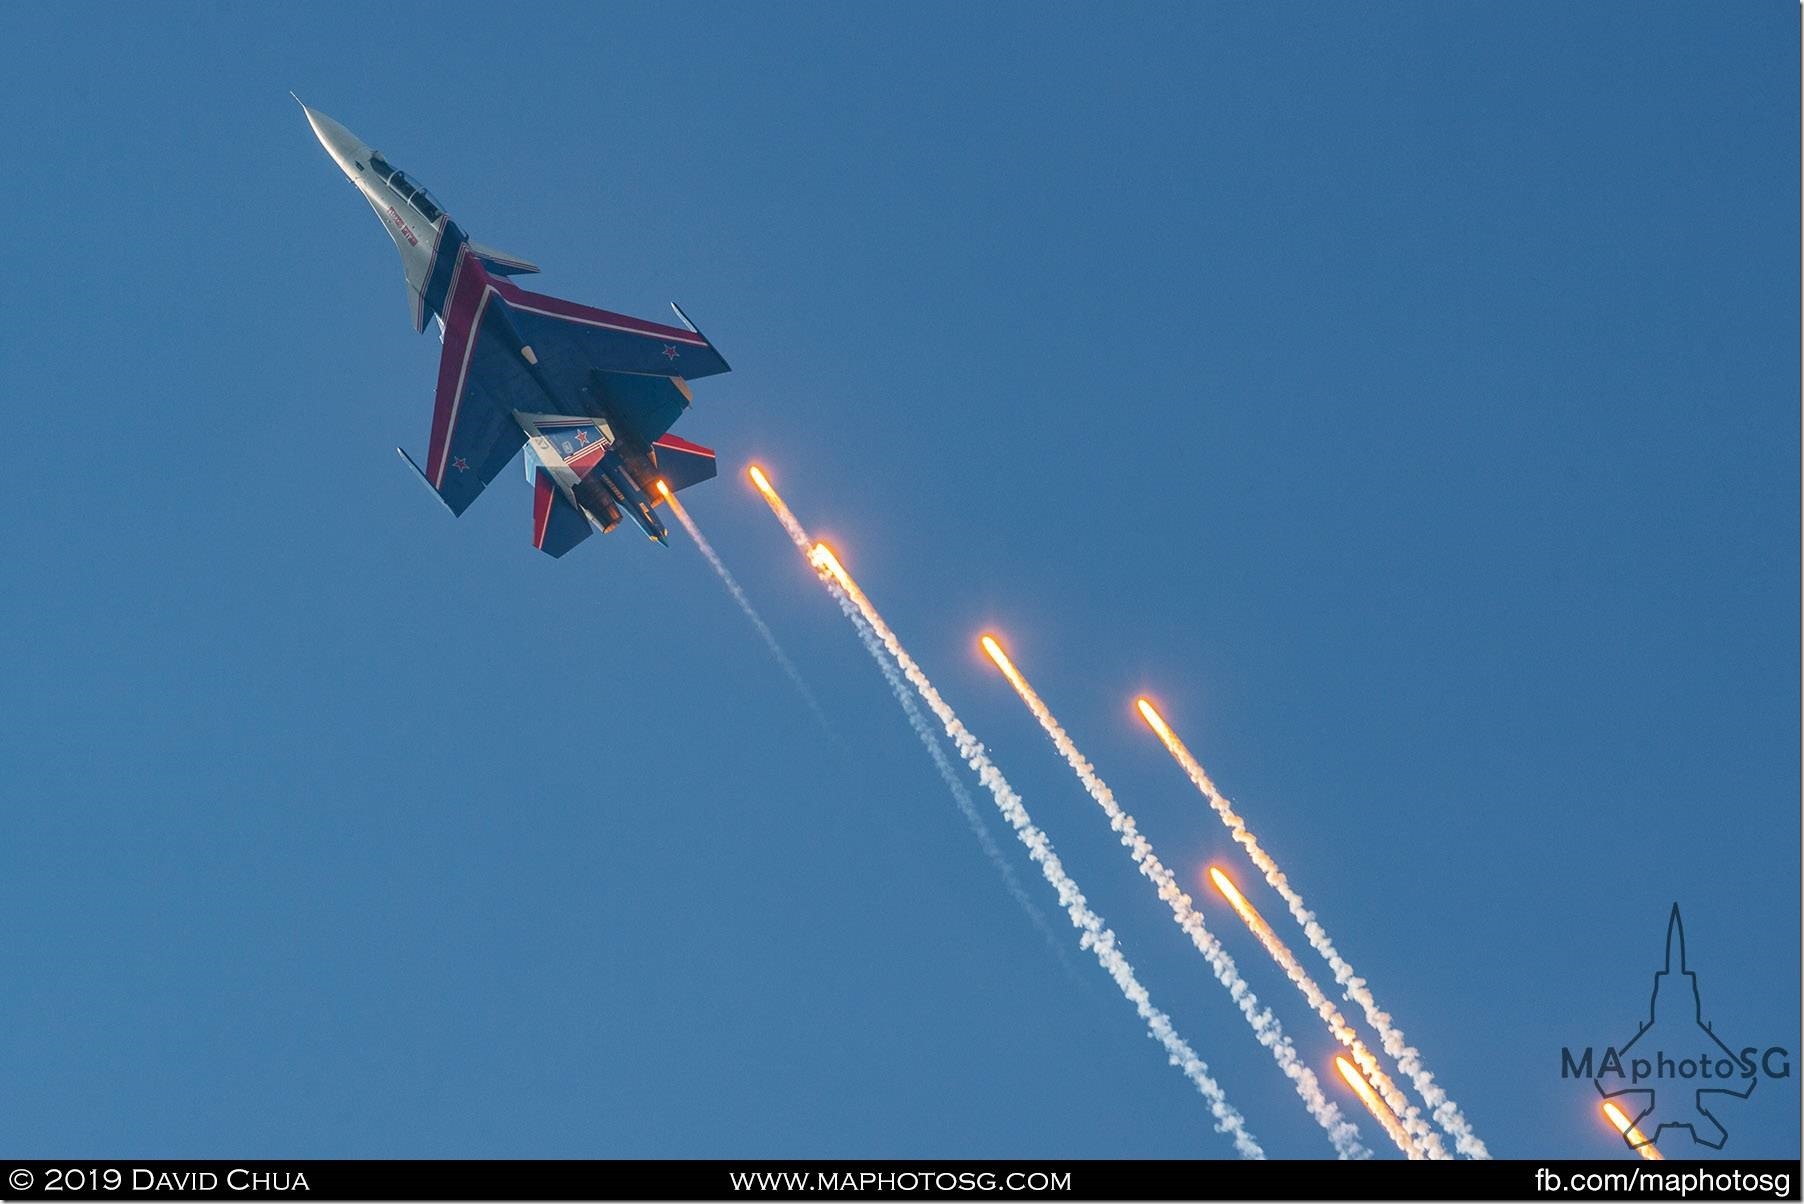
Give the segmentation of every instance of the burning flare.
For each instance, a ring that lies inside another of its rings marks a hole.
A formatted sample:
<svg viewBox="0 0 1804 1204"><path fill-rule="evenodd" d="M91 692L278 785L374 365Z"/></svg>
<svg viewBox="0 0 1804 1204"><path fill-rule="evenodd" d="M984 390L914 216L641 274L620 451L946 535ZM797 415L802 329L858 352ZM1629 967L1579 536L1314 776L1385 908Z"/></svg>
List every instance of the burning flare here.
<svg viewBox="0 0 1804 1204"><path fill-rule="evenodd" d="M1169 1057L1205 1099L1218 1131L1229 1136L1243 1158L1263 1158L1265 1153L1204 1062L1176 1031L1168 1015L1154 1005L1115 939L1066 870L1045 834L1033 823L1021 799L989 757L983 745L966 728L828 547L813 542L762 472L754 467L748 474L800 550L817 571L856 628L873 634L866 646L881 665L897 669L939 723L969 767L976 772L997 807L1057 895L1073 926L1079 930L1079 947L1090 950Z"/></svg>
<svg viewBox="0 0 1804 1204"><path fill-rule="evenodd" d="M1602 1105L1602 1110L1606 1117L1645 1160L1664 1160L1664 1156L1620 1107L1612 1101L1605 1101Z"/></svg>
<svg viewBox="0 0 1804 1204"><path fill-rule="evenodd" d="M1337 1070L1372 1115L1393 1139L1408 1151L1411 1147L1408 1134L1404 1132L1398 1119L1362 1076L1357 1068L1344 1057L1337 1055L1335 1061Z"/></svg>
<svg viewBox="0 0 1804 1204"><path fill-rule="evenodd" d="M1311 1068L1299 1058L1292 1043L1269 1008L1262 1007L1231 956L1207 926L1191 900L1139 830L1136 820L1122 808L1112 792L992 635L984 635L979 644L1016 691L1095 802L1102 808L1134 863L1168 905L1173 921L1183 930L1235 1002L1260 1043L1265 1046L1342 1158L1368 1158L1371 1152L1360 1142L1358 1132L1328 1097Z"/></svg>
<svg viewBox="0 0 1804 1204"><path fill-rule="evenodd" d="M1377 1087L1390 1114L1399 1121L1405 1139L1398 1144L1409 1158L1445 1159L1449 1157L1438 1136L1411 1105L1352 1026L1262 916L1220 867L1210 866L1207 873L1211 881L1325 1023L1331 1034L1352 1054L1366 1081ZM1395 1141L1398 1130L1387 1127L1387 1131Z"/></svg>
<svg viewBox="0 0 1804 1204"><path fill-rule="evenodd" d="M1389 1014L1381 1009L1365 981L1341 955L1323 927L1273 859L1258 842L1240 816L1148 699L1142 697L1135 701L1141 715L1264 876L1284 900L1293 917L1303 929L1312 947L1329 963L1337 983L1361 1008L1366 1020L1379 1035L1385 1052L1394 1058L1443 1130L1453 1137L1458 1151L1473 1159L1491 1157L1457 1105L1440 1086Z"/></svg>
<svg viewBox="0 0 1804 1204"><path fill-rule="evenodd" d="M1038 905L1033 902L1012 866L997 845L964 781L960 778L941 741L917 703L910 686L842 587L834 596L884 676L898 702L983 851L1003 879L1008 892L1055 951L1061 962L1067 961L1064 946L1057 941L1049 921ZM825 544L814 544L756 466L749 471L786 529L793 527L792 537L818 572L830 564L836 577L851 581Z"/></svg>

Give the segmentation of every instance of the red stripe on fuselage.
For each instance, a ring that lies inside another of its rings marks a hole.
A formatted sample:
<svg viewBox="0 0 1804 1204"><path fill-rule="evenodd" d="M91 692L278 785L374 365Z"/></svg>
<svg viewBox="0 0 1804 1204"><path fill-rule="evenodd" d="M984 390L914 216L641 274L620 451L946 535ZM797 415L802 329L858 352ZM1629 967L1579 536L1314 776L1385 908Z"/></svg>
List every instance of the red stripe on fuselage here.
<svg viewBox="0 0 1804 1204"><path fill-rule="evenodd" d="M428 463L434 488L442 487L469 362L475 346L482 300L487 296L490 280L479 261L469 253L467 243L460 248L447 293L444 338L428 455Z"/></svg>

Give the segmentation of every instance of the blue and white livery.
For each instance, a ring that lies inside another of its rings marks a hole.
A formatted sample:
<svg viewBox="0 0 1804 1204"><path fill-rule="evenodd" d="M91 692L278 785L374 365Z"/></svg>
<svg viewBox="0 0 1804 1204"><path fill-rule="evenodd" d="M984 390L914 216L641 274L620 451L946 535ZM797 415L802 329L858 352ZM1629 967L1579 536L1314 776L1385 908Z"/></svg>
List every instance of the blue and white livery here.
<svg viewBox="0 0 1804 1204"><path fill-rule="evenodd" d="M532 536L535 547L559 557L597 528L611 532L625 515L657 542L667 543L667 530L654 511L664 500L658 481L674 492L716 475L715 452L668 433L693 400L689 380L729 371L726 361L679 308L672 306L681 326L663 325L520 289L507 278L540 270L531 262L472 242L424 188L337 122L302 104L316 137L375 211L399 251L415 331L436 319L444 342L425 464L396 449L454 514L461 514L522 448L534 492Z"/></svg>

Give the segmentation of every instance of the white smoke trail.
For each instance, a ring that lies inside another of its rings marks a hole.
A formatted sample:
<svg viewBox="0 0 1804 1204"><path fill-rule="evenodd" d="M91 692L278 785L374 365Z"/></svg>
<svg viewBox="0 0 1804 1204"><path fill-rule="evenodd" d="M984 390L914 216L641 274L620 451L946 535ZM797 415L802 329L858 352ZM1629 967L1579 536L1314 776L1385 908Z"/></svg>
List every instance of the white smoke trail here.
<svg viewBox="0 0 1804 1204"><path fill-rule="evenodd" d="M1167 1014L1154 1006L1116 940L1063 867L1048 838L1032 822L1022 802L981 746L961 723L850 578L829 573L814 557L810 538L789 509L760 476L755 479L782 525L816 570L848 616L858 615L880 643L867 643L867 648L882 666L893 661L939 721L968 765L974 770L1058 897L1073 926L1080 930L1080 947L1090 950L1167 1053L1169 1061L1187 1077L1204 1098L1215 1121L1214 1129L1229 1135L1242 1158L1263 1159L1264 1152L1203 1061L1175 1030Z"/></svg>
<svg viewBox="0 0 1804 1204"><path fill-rule="evenodd" d="M1055 747L1105 814L1142 875L1149 880L1170 909L1174 922L1187 934L1236 1003L1261 1044L1268 1049L1342 1158L1369 1157L1371 1153L1359 1141L1357 1129L1343 1117L1309 1066L1300 1059L1277 1018L1260 1003L1226 949L1205 924L1190 895L1183 890L1106 783L1079 750L1042 699L992 638L985 636L982 645L1053 742Z"/></svg>
<svg viewBox="0 0 1804 1204"><path fill-rule="evenodd" d="M997 844L975 801L945 749L940 735L921 711L913 693L895 665L886 655L876 635L848 599L838 593L841 609L853 624L863 644L882 670L888 685L985 855L999 872L1010 895L1040 932L1061 962L1067 965L1064 945L1060 943L1045 914L1029 895L1015 870Z"/></svg>
<svg viewBox="0 0 1804 1204"><path fill-rule="evenodd" d="M821 706L798 669L728 568L673 492L660 489L674 514L753 627L784 674L788 677L820 724L830 732L831 727Z"/></svg>
<svg viewBox="0 0 1804 1204"><path fill-rule="evenodd" d="M1203 1061L1175 1031L1167 1014L1155 1007L1099 915L1092 910L1077 885L1065 871L1048 838L1033 824L1021 801L982 748L957 719L887 628L866 599L861 603L835 579L825 579L843 608L869 625L876 643L867 646L881 665L890 666L893 660L936 714L966 760L992 794L998 806L1055 890L1073 925L1081 931L1080 947L1090 948L1167 1052L1170 1062L1186 1075L1208 1102L1217 1131L1228 1133L1243 1158L1262 1158L1264 1152L1247 1129L1244 1119L1228 1100Z"/></svg>
<svg viewBox="0 0 1804 1204"><path fill-rule="evenodd" d="M1014 869L996 843L975 802L949 758L938 734L922 715L910 689L882 651L874 633L847 599L841 598L841 606L867 648L877 662L911 726L925 748L985 855L1003 878L1007 890L1065 965L1064 946L1058 941L1046 917L1030 897ZM807 555L812 545L811 537L766 481L760 486L778 519L800 551Z"/></svg>
<svg viewBox="0 0 1804 1204"><path fill-rule="evenodd" d="M1336 1039L1353 1055L1354 1060L1381 1097L1388 1111L1373 1113L1395 1140L1399 1131L1404 1133L1399 1145L1410 1158L1448 1159L1448 1155L1438 1135L1396 1085L1350 1023L1257 910L1218 869L1210 869L1227 901L1314 1009Z"/></svg>
<svg viewBox="0 0 1804 1204"><path fill-rule="evenodd" d="M750 470L755 483L793 543L818 573L822 571L813 559L813 540L790 509L776 493L760 470L755 467Z"/></svg>
<svg viewBox="0 0 1804 1204"><path fill-rule="evenodd" d="M1384 1048L1410 1080L1439 1125L1454 1139L1457 1151L1471 1158L1490 1158L1486 1145L1478 1138L1452 1098L1440 1087L1390 1016L1379 1007L1366 982L1342 956L1317 919L1226 798L1220 792L1195 757L1152 707L1141 699L1140 711L1169 751L1270 884L1285 901L1290 912L1303 929L1312 947L1330 964L1337 982L1362 1011L1367 1021L1380 1036Z"/></svg>

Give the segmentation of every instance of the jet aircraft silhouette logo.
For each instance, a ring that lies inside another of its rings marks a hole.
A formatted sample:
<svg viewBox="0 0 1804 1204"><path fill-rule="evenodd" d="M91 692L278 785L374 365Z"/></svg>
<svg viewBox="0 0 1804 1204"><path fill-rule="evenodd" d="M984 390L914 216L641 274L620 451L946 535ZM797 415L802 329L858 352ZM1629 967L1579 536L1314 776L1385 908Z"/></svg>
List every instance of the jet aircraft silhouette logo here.
<svg viewBox="0 0 1804 1204"><path fill-rule="evenodd" d="M1704 1016L1697 974L1687 966L1683 925L1678 904L1674 902L1668 922L1664 967L1655 973L1647 1020L1627 1044L1605 1051L1594 1082L1601 1097L1615 1100L1635 1121L1623 1137L1633 1147L1651 1142L1661 1146L1666 1136L1686 1129L1695 1143L1719 1151L1729 1136L1721 1118L1727 1100L1747 1100L1759 1080L1752 1046L1738 1053L1719 1037ZM1651 1077L1654 1087L1640 1086ZM1620 1087L1611 1091L1606 1079Z"/></svg>

